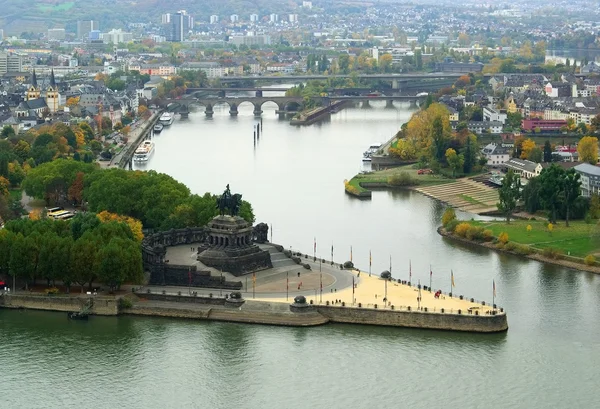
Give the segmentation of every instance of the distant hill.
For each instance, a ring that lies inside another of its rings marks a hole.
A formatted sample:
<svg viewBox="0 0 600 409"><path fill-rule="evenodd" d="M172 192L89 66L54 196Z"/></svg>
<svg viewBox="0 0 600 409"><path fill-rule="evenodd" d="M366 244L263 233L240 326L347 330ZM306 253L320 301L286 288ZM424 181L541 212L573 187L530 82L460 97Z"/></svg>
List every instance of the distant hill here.
<svg viewBox="0 0 600 409"><path fill-rule="evenodd" d="M0 27L9 35L19 35L24 32L43 32L49 28L65 28L69 31L74 31L78 20L91 19L99 21L101 30L108 30L112 28L124 28L128 22L150 22L159 23L161 14L184 9L193 16L198 23L208 21L210 15L216 14L224 18L232 14L238 14L243 17L256 12L262 16L272 13L284 14L299 11L302 1L255 0L141 0L135 1L125 0L0 0Z"/></svg>

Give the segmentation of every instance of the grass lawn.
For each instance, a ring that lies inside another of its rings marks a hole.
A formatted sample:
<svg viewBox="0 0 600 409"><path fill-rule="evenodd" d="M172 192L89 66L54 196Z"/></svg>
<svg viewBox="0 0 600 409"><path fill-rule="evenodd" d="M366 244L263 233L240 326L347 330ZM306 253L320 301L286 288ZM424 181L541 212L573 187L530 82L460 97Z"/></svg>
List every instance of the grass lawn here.
<svg viewBox="0 0 600 409"><path fill-rule="evenodd" d="M487 206L486 204L479 201L475 199L470 196L464 194L460 194L459 197L464 200L468 202L468 203L481 205L483 206Z"/></svg>
<svg viewBox="0 0 600 409"><path fill-rule="evenodd" d="M583 221L571 221L568 229L565 225L563 220L555 225L551 234L546 227L546 222L539 220L514 220L507 224L503 221L471 221L470 224L481 226L492 231L496 238L503 232L507 233L510 241L521 244L529 245L538 249L550 248L561 249L566 254L577 257L584 257L591 253L600 252L600 228L595 223L587 224ZM527 230L527 225L531 225L532 229L529 233Z"/></svg>
<svg viewBox="0 0 600 409"><path fill-rule="evenodd" d="M399 174L402 172L408 173L417 183L414 185L423 186L437 185L454 182L454 180L446 178L441 175L417 175L417 169L415 169L412 164L399 167L378 171L370 172L362 174L358 174L349 181L349 184L357 188L359 192L365 191L369 190L360 186L360 183L387 183L390 176L394 176Z"/></svg>

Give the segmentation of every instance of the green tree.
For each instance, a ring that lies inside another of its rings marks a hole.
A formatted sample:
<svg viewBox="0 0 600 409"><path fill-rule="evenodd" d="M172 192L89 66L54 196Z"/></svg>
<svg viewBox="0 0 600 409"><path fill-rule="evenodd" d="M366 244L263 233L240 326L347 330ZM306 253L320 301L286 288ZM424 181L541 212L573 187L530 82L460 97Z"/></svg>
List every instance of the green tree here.
<svg viewBox="0 0 600 409"><path fill-rule="evenodd" d="M97 256L99 247L92 232L86 232L84 235L74 242L70 256L71 256L70 264L71 266L73 281L81 286L82 294L86 283L89 283L90 289L94 279L97 277L97 268L98 270Z"/></svg>
<svg viewBox="0 0 600 409"><path fill-rule="evenodd" d="M9 125L5 125L0 132L0 136L3 138L8 138L15 135L15 132L13 127Z"/></svg>
<svg viewBox="0 0 600 409"><path fill-rule="evenodd" d="M469 134L465 141L465 146L463 150L464 161L463 170L464 173L467 174L471 173L477 161L477 139L475 135Z"/></svg>
<svg viewBox="0 0 600 409"><path fill-rule="evenodd" d="M30 244L22 234L17 234L12 244L9 263L9 272L14 277L19 277L25 280L26 289L28 289L29 280L33 271L35 271L37 259L33 254L28 252L32 249Z"/></svg>
<svg viewBox="0 0 600 409"><path fill-rule="evenodd" d="M511 168L504 177L501 188L499 190L499 201L497 205L498 210L506 217L506 222L510 224L510 219L516 208L521 195L521 184L520 177L514 173L514 172Z"/></svg>
<svg viewBox="0 0 600 409"><path fill-rule="evenodd" d="M541 149L538 147L534 147L534 148L530 150L527 156L527 159L533 162L538 163L542 162L543 157L543 153Z"/></svg>
<svg viewBox="0 0 600 409"><path fill-rule="evenodd" d="M523 188L522 193L522 197L524 205L526 211L533 214L542 208L539 192L541 187L541 185L539 177L532 177L528 182Z"/></svg>
<svg viewBox="0 0 600 409"><path fill-rule="evenodd" d="M552 162L552 150L551 145L549 140L547 140L544 145L543 156L543 160L545 163L549 163Z"/></svg>
<svg viewBox="0 0 600 409"><path fill-rule="evenodd" d="M452 169L452 174L454 178L455 175L457 170L463 167L464 163L464 158L462 154L458 155L454 149L450 148L449 147L446 151L445 156L446 159L450 168Z"/></svg>
<svg viewBox="0 0 600 409"><path fill-rule="evenodd" d="M565 216L566 226L569 227L569 223L570 213L572 207L577 199L580 195L580 174L576 172L571 168L563 173L562 178L562 194L563 204L565 208Z"/></svg>
<svg viewBox="0 0 600 409"><path fill-rule="evenodd" d="M563 186L563 179L564 169L553 163L551 166L543 170L540 175L540 187L539 194L541 202L545 209L550 210L550 216L549 218L551 223L555 223L557 218L557 211L560 204L560 199Z"/></svg>

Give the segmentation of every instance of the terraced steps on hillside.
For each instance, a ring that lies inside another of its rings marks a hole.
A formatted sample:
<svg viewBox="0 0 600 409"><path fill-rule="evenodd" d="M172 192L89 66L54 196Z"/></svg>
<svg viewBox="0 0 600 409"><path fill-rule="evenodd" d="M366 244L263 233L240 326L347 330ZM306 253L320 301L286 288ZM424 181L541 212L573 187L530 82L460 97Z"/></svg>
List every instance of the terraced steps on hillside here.
<svg viewBox="0 0 600 409"><path fill-rule="evenodd" d="M416 190L426 195L446 203L461 210L476 213L489 212L494 210L499 199L497 190L479 182L468 179L460 179L454 182L442 185L421 187Z"/></svg>

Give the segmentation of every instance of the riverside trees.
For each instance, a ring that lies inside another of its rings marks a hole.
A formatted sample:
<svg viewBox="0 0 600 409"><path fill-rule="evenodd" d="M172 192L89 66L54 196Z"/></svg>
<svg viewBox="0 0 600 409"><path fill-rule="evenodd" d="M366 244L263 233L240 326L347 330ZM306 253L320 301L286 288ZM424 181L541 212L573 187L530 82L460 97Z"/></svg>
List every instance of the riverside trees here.
<svg viewBox="0 0 600 409"><path fill-rule="evenodd" d="M418 159L433 168L447 165L452 170L453 176L457 173L470 173L478 168L477 161L478 157L477 138L464 126L457 127L457 132L453 134L449 119L448 110L440 103L432 103L427 108L416 112L398 135L398 140L395 147L390 147L390 154L406 161L413 161ZM448 149L452 149L456 155L456 161L454 154L446 155ZM461 162L457 158L462 158Z"/></svg>
<svg viewBox="0 0 600 409"><path fill-rule="evenodd" d="M82 286L97 280L107 285L113 290L125 282L137 283L142 281L143 275L140 241L135 238L127 223L112 221L94 224L89 223L89 219L97 216L89 213L77 215L73 220L65 221L44 219L36 220L19 219L10 221L0 233L0 269L2 273L24 279L27 288L29 283L40 278L46 279L49 285L61 280L68 290L74 281ZM87 225L85 232L80 235L81 230L71 228L75 225Z"/></svg>
<svg viewBox="0 0 600 409"><path fill-rule="evenodd" d="M510 219L516 208L521 195L521 183L520 178L511 168L507 173L502 181L502 185L499 191L499 201L497 204L498 209L506 218L506 222L510 224Z"/></svg>

